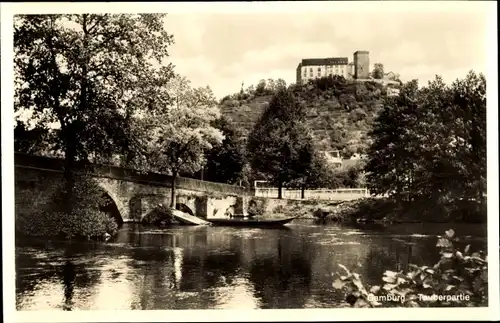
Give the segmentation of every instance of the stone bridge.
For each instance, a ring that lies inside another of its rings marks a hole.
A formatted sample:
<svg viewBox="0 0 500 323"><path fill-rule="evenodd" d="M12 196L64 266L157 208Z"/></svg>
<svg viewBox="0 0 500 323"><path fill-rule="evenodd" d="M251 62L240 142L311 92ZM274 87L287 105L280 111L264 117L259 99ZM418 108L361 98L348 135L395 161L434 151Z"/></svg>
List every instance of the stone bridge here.
<svg viewBox="0 0 500 323"><path fill-rule="evenodd" d="M91 165L92 176L102 190L104 195L112 201L110 212L114 213L120 222L140 222L143 217L154 210L158 204L170 205L171 191L171 177L166 175L154 173L143 173L130 169L107 165ZM180 210L205 219L227 217L227 213L238 214L246 213L248 201L254 194L253 190L249 190L238 186L180 177L176 181L176 208ZM22 197L25 190L49 192L56 182L63 182L63 159L36 156L20 153L15 153L15 163L16 207L31 202Z"/></svg>

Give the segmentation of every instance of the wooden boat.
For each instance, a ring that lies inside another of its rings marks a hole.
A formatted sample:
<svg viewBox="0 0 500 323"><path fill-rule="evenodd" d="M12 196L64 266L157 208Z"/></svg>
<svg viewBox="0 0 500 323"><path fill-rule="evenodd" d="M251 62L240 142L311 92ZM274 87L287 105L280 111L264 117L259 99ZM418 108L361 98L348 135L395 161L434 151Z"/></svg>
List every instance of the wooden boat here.
<svg viewBox="0 0 500 323"><path fill-rule="evenodd" d="M289 217L291 218L273 219L263 219L253 218L255 219L249 218L250 219L244 218L231 218L211 219L207 219L212 225L223 226L231 226L254 227L263 227L278 226L282 226L290 222L297 217Z"/></svg>

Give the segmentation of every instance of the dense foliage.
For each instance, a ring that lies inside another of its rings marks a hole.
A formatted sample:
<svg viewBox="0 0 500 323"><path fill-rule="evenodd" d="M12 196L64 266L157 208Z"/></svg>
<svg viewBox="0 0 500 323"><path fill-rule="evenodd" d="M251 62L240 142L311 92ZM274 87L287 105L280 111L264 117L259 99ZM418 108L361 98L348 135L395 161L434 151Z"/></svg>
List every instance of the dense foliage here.
<svg viewBox="0 0 500 323"><path fill-rule="evenodd" d="M16 124L14 131L14 147L15 151L31 154L50 155L50 146L47 144L54 139L49 137L53 135L53 134L50 130L40 125L36 125L32 128L23 122L17 119Z"/></svg>
<svg viewBox="0 0 500 323"><path fill-rule="evenodd" d="M365 160L357 160L353 163L347 163L351 161L344 161L344 163L341 167L333 169L333 173L332 175L335 180L330 187L335 188L359 188L366 187L366 178L364 169L365 165Z"/></svg>
<svg viewBox="0 0 500 323"><path fill-rule="evenodd" d="M203 170L203 180L232 184L236 184L245 178L245 167L247 162L246 157L246 144L239 131L230 120L223 116L212 122L212 126L222 132L224 139L220 145L216 145L206 153L206 159L207 163Z"/></svg>
<svg viewBox="0 0 500 323"><path fill-rule="evenodd" d="M468 244L463 250L459 250L455 245L458 240L453 230L447 230L444 236L438 238L436 246L439 250L441 258L434 266L422 266L410 265L411 269L407 272L398 272L387 270L384 274L381 285L367 286L363 283L359 274L351 271L341 264L344 274L337 274L338 278L333 282L333 288L346 291L346 306L362 307L467 307L488 306L488 262L486 254L482 251L472 253Z"/></svg>
<svg viewBox="0 0 500 323"><path fill-rule="evenodd" d="M382 79L384 76L384 68L383 64L379 63L375 63L374 66L372 73L372 77L376 79Z"/></svg>
<svg viewBox="0 0 500 323"><path fill-rule="evenodd" d="M486 185L486 88L484 76L470 72L465 79L459 80L448 86L438 77L427 86L419 89L416 81L405 84L398 96L387 100L385 108L376 121L372 134L373 143L368 153L369 159L366 167L368 186L374 194L385 194L396 199L411 202L425 201L426 205L452 203L477 202L478 206L485 201Z"/></svg>

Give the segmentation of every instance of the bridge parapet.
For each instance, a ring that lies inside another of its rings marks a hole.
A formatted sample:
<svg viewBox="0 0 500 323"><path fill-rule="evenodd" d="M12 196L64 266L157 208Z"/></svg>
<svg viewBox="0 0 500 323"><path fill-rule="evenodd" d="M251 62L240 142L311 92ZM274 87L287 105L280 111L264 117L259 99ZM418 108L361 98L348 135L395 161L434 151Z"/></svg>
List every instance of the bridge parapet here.
<svg viewBox="0 0 500 323"><path fill-rule="evenodd" d="M143 172L133 169L110 165L82 164L80 168L85 167L92 172L94 176L121 180L157 186L163 186L170 187L171 183L172 177L168 175L151 172ZM221 183L204 181L185 177L176 177L176 188L199 191L210 192L216 192L228 194L234 194L242 196L254 196L254 190L239 186ZM64 168L64 162L62 159L49 157L32 155L21 153L15 153L15 165L19 166L37 168L62 172Z"/></svg>

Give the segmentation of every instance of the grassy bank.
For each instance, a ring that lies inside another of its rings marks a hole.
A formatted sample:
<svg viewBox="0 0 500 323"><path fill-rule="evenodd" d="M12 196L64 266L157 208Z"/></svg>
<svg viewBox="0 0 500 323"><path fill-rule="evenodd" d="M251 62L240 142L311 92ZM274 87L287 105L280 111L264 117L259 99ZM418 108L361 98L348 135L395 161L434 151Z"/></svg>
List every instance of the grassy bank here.
<svg viewBox="0 0 500 323"><path fill-rule="evenodd" d="M39 212L27 213L17 213L15 226L17 235L22 236L55 237L65 239L83 239L102 240L115 234L118 228L116 221L105 213L93 210L76 210L70 214L53 211L44 210Z"/></svg>
<svg viewBox="0 0 500 323"><path fill-rule="evenodd" d="M482 223L486 222L486 204L481 205L473 201L462 201L451 203L438 203L430 201L400 202L386 198L366 198L362 199L343 202L330 209L322 209L321 207L314 213L314 217L327 221L367 222L368 223L414 223L418 222L433 223L445 222L468 223Z"/></svg>
<svg viewBox="0 0 500 323"><path fill-rule="evenodd" d="M364 198L351 201L328 201L306 200L280 200L274 199L267 203L271 204L264 213L270 213L274 217L295 216L306 219L317 219L324 222L340 221L344 222L369 223L431 223L439 222L448 223L452 222L463 223L486 223L486 204L482 205L472 201L461 201L453 203L438 203L427 201L416 201L412 203L398 203L394 200L386 198Z"/></svg>

